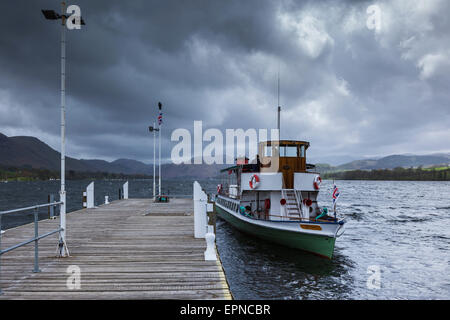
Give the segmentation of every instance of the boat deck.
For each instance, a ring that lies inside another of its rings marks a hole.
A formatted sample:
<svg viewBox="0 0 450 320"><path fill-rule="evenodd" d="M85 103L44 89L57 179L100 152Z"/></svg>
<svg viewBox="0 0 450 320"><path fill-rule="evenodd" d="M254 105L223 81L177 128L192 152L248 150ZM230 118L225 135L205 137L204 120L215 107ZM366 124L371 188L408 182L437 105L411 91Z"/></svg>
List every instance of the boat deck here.
<svg viewBox="0 0 450 320"><path fill-rule="evenodd" d="M154 203L148 199L131 199L117 201L91 209L84 209L67 214L67 243L71 257L56 258L57 233L39 241L39 264L41 272L33 274L34 256L34 247L33 243L7 253L1 257L0 285L3 292L0 299L194 299L228 299L232 298L220 261L204 261L205 239L194 239L193 201L186 199L172 199L168 204ZM2 249L34 237L34 223L7 230L2 236ZM67 283L72 274L67 272L69 266L78 266L80 271L80 289L69 289ZM59 227L59 219L39 221L39 235Z"/></svg>

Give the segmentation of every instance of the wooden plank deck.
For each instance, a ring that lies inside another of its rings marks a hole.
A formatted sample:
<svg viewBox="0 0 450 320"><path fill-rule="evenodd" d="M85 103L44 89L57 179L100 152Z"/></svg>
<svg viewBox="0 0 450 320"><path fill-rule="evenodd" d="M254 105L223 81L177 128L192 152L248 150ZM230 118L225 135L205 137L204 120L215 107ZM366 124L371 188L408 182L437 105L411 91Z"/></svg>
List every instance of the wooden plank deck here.
<svg viewBox="0 0 450 320"><path fill-rule="evenodd" d="M118 201L92 209L84 209L67 214L67 242L71 257L56 258L57 233L39 241L39 258L40 273L33 273L34 259L34 243L4 254L1 259L0 283L3 293L0 299L232 299L220 261L204 261L205 239L194 239L193 200L181 199L173 199L167 204L157 204L148 199L131 199ZM2 249L34 237L34 224L29 224L8 230L2 236ZM79 266L81 273L81 290L70 290L66 285L69 275L67 268L73 265ZM59 227L59 219L39 221L39 235Z"/></svg>

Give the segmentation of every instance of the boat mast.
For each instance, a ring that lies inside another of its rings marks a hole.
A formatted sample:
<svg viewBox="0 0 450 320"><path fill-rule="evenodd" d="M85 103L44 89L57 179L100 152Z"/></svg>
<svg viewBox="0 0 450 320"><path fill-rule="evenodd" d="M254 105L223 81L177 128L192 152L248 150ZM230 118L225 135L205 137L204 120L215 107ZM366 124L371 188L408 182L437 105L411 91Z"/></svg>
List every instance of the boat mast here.
<svg viewBox="0 0 450 320"><path fill-rule="evenodd" d="M280 100L280 67L278 63L278 111L277 126L279 138L277 139L280 140L281 133L280 132L280 115L281 111Z"/></svg>

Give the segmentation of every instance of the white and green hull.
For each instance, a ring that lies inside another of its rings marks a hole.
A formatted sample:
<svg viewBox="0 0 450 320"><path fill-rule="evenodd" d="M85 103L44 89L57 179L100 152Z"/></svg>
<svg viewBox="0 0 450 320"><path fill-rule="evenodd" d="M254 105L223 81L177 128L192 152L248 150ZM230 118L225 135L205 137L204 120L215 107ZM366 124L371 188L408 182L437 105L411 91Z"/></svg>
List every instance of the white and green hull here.
<svg viewBox="0 0 450 320"><path fill-rule="evenodd" d="M217 215L241 231L260 238L269 241L293 248L305 251L331 259L333 254L336 237L343 233L345 225L337 223L330 223L290 221L276 221L253 219L240 214L216 203L215 208Z"/></svg>

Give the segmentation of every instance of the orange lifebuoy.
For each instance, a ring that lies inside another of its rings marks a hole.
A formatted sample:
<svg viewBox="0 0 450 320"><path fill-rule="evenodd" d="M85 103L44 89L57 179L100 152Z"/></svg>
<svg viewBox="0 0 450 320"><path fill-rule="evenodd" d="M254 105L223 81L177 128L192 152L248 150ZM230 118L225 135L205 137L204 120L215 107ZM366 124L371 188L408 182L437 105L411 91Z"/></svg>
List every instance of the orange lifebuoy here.
<svg viewBox="0 0 450 320"><path fill-rule="evenodd" d="M316 178L314 180L313 184L315 189L318 190L319 190L321 182L322 182L322 180L320 176L316 176Z"/></svg>
<svg viewBox="0 0 450 320"><path fill-rule="evenodd" d="M257 188L259 186L260 178L259 179L258 175L254 174L251 178L249 182L249 185L252 190Z"/></svg>

